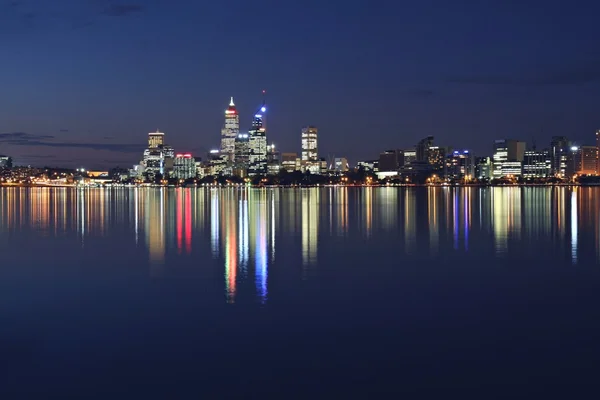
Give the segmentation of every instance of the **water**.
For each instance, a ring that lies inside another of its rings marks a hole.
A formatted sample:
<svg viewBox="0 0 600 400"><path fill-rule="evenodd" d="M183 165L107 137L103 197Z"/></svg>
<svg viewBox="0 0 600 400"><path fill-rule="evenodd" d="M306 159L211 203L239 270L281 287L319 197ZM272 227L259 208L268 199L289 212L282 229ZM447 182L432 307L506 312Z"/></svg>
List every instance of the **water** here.
<svg viewBox="0 0 600 400"><path fill-rule="evenodd" d="M269 395L331 397L413 394L473 393L486 398L499 393L511 396L585 392L594 386L600 367L598 308L600 304L600 188L407 188L219 189L126 189L0 188L0 392L11 398L69 396L84 398L257 398Z"/></svg>

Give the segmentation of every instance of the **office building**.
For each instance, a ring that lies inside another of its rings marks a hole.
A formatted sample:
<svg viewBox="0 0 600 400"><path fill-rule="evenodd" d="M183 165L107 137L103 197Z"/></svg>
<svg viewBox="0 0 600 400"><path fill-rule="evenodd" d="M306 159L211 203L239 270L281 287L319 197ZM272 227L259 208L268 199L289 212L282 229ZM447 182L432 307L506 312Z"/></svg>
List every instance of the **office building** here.
<svg viewBox="0 0 600 400"><path fill-rule="evenodd" d="M570 150L571 146L570 141L566 137L562 136L553 136L550 146L551 172L553 176L560 178L566 178L567 172L567 164Z"/></svg>
<svg viewBox="0 0 600 400"><path fill-rule="evenodd" d="M474 157L469 150L464 150L460 151L455 151L446 158L446 177L453 180L469 180L475 177L475 162Z"/></svg>
<svg viewBox="0 0 600 400"><path fill-rule="evenodd" d="M245 133L240 133L236 139L234 145L235 149L234 168L233 174L240 177L246 177L248 173L249 166L250 160L250 141L249 134Z"/></svg>
<svg viewBox="0 0 600 400"><path fill-rule="evenodd" d="M276 149L274 144L272 144L267 146L267 175L276 175L280 172L281 168L281 164L280 155L279 151Z"/></svg>
<svg viewBox="0 0 600 400"><path fill-rule="evenodd" d="M159 147L164 146L164 133L160 132L157 129L157 132L149 133L148 136L148 148L150 149L154 149Z"/></svg>
<svg viewBox="0 0 600 400"><path fill-rule="evenodd" d="M374 172L377 167L377 171L378 169L378 160L364 160L366 161L361 161L357 162L357 167L358 169L362 169L365 171Z"/></svg>
<svg viewBox="0 0 600 400"><path fill-rule="evenodd" d="M334 158L334 161L332 167L334 168L329 168L332 170L339 173L347 172L349 169L349 164L347 159L342 157L343 158Z"/></svg>
<svg viewBox="0 0 600 400"><path fill-rule="evenodd" d="M509 139L503 139L501 140L496 140L494 145L493 164L493 178L497 179L500 178L512 176L520 176L522 172L522 163L524 158L525 148L525 142Z"/></svg>
<svg viewBox="0 0 600 400"><path fill-rule="evenodd" d="M197 173L196 162L191 154L177 154L174 159L174 162L172 176L177 179L188 179L196 177Z"/></svg>
<svg viewBox="0 0 600 400"><path fill-rule="evenodd" d="M281 156L281 168L286 171L289 172L293 172L300 169L297 164L299 164L299 159L297 153L282 153Z"/></svg>
<svg viewBox="0 0 600 400"><path fill-rule="evenodd" d="M251 130L248 132L249 148L248 171L248 175L252 176L259 175L265 175L267 172L267 145L266 128L264 120L266 109L264 102L262 106L256 113L253 118Z"/></svg>
<svg viewBox="0 0 600 400"><path fill-rule="evenodd" d="M301 156L302 161L309 162L318 162L318 131L316 127L312 126L307 126L302 129L301 138L301 147L302 151Z"/></svg>
<svg viewBox="0 0 600 400"><path fill-rule="evenodd" d="M429 162L429 155L428 153L431 146L432 148L434 141L434 136L428 136L417 143L416 148L415 154L416 158L416 161L424 161Z"/></svg>
<svg viewBox="0 0 600 400"><path fill-rule="evenodd" d="M414 149L406 149L408 150L403 150L403 166L409 165L411 163L417 160L416 150Z"/></svg>
<svg viewBox="0 0 600 400"><path fill-rule="evenodd" d="M551 176L551 165L549 151L547 150L529 150L524 152L524 156L522 172L523 178L545 178Z"/></svg>
<svg viewBox="0 0 600 400"><path fill-rule="evenodd" d="M0 168L12 168L13 163L11 157L3 155L0 155Z"/></svg>
<svg viewBox="0 0 600 400"><path fill-rule="evenodd" d="M489 180L493 178L492 171L492 163L490 157L479 157L476 162L475 175L478 180Z"/></svg>
<svg viewBox="0 0 600 400"><path fill-rule="evenodd" d="M597 151L597 146L571 146L568 158L567 157L566 178L571 178L576 175L596 175Z"/></svg>
<svg viewBox="0 0 600 400"><path fill-rule="evenodd" d="M239 116L232 96L229 105L225 112L225 118L223 127L221 131L221 147L220 149L221 153L227 155L230 161L234 161L235 149L235 141L239 133Z"/></svg>
<svg viewBox="0 0 600 400"><path fill-rule="evenodd" d="M388 150L381 153L379 157L379 164L378 162L380 172L397 172L400 167L404 165L404 155L402 150Z"/></svg>

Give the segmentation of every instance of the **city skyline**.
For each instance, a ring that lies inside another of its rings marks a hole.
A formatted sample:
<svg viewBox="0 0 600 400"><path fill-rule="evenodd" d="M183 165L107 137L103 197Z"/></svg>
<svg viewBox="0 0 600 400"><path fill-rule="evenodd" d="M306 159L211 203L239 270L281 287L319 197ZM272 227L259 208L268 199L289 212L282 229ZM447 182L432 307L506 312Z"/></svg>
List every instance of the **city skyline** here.
<svg viewBox="0 0 600 400"><path fill-rule="evenodd" d="M6 62L0 68L4 77L0 110L0 153L12 155L19 163L73 165L91 162L101 165L129 165L141 150L139 137L158 127L171 136L171 146L197 154L217 144L214 139L222 127L222 101L234 94L241 116L251 115L256 105L256 94L265 87L269 92L271 138L281 149L296 150L298 128L312 123L322 131L319 145L325 156L330 153L347 157L353 162L374 156L382 149L411 145L431 134L441 143L457 146L465 143L477 153L488 153L494 140L508 136L541 143L551 136L565 135L581 143L600 127L596 106L600 100L596 22L599 4L567 6L557 1L519 3L518 7L500 3L492 12L482 4L452 4L440 0L423 3L381 2L376 7L369 2L337 3L325 8L311 0L298 4L261 3L261 17L267 22L261 30L249 36L244 25L257 11L242 1L205 5L182 1L175 6L162 0L140 0L127 7L107 1L82 2L78 1L4 0L0 2L0 23ZM365 131L375 140L364 142ZM311 29L302 29L311 20Z"/></svg>

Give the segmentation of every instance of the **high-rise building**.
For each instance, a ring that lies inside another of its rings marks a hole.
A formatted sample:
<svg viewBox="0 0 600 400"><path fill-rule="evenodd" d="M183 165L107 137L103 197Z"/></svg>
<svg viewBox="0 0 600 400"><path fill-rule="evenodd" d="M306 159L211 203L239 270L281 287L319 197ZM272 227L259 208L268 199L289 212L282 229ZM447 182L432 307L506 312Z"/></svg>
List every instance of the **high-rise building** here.
<svg viewBox="0 0 600 400"><path fill-rule="evenodd" d="M553 136L550 147L551 171L552 175L561 178L565 178L567 174L567 164L571 145L569 141L566 137L562 136Z"/></svg>
<svg viewBox="0 0 600 400"><path fill-rule="evenodd" d="M399 168L404 165L404 155L402 150L387 150L381 153L380 153L378 166L380 172L391 172L393 171L398 172Z"/></svg>
<svg viewBox="0 0 600 400"><path fill-rule="evenodd" d="M403 166L406 166L411 163L417 160L416 150L414 149L406 149L408 150L403 150Z"/></svg>
<svg viewBox="0 0 600 400"><path fill-rule="evenodd" d="M469 150L464 150L460 151L455 151L446 158L446 176L447 178L456 180L471 179L475 177L475 162L474 157Z"/></svg>
<svg viewBox="0 0 600 400"><path fill-rule="evenodd" d="M231 161L233 161L235 152L235 141L239 133L239 116L232 96L229 105L229 106L225 111L225 119L223 127L221 131L221 153L227 155Z"/></svg>
<svg viewBox="0 0 600 400"><path fill-rule="evenodd" d="M267 146L266 127L264 121L264 115L267 110L264 102L262 106L255 114L252 123L252 129L248 132L249 140L249 155L248 174L252 176L255 175L263 175L267 173Z"/></svg>
<svg viewBox="0 0 600 400"><path fill-rule="evenodd" d="M237 176L243 177L247 176L248 172L250 156L250 141L249 134L245 133L240 133L235 141L235 153L234 174Z"/></svg>
<svg viewBox="0 0 600 400"><path fill-rule="evenodd" d="M274 144L272 144L267 146L267 173L270 175L277 175L280 171L281 167L280 152L276 149Z"/></svg>
<svg viewBox="0 0 600 400"><path fill-rule="evenodd" d="M594 175L597 173L596 168L597 150L597 146L571 146L569 154L567 158L566 178L570 178L576 175Z"/></svg>
<svg viewBox="0 0 600 400"><path fill-rule="evenodd" d="M482 180L488 180L492 178L492 163L490 157L481 157L477 159L476 164L475 174L477 179Z"/></svg>
<svg viewBox="0 0 600 400"><path fill-rule="evenodd" d="M172 176L177 179L184 179L194 178L196 175L196 162L191 154L177 154L174 159L174 163Z"/></svg>
<svg viewBox="0 0 600 400"><path fill-rule="evenodd" d="M494 145L493 164L493 178L500 178L510 176L520 176L522 173L522 163L524 158L525 146L525 142L509 139L504 139L500 140L496 140Z"/></svg>
<svg viewBox="0 0 600 400"><path fill-rule="evenodd" d="M524 152L523 169L523 177L528 178L545 178L551 176L551 172L550 157L548 150L529 150Z"/></svg>
<svg viewBox="0 0 600 400"><path fill-rule="evenodd" d="M419 142L416 146L416 161L429 161L429 153L428 155L429 148L433 146L434 138L433 136L429 136L419 141Z"/></svg>
<svg viewBox="0 0 600 400"><path fill-rule="evenodd" d="M157 132L149 133L148 136L148 148L150 149L154 149L164 145L164 133L160 132L157 129Z"/></svg>
<svg viewBox="0 0 600 400"><path fill-rule="evenodd" d="M302 127L301 140L301 144L302 152L301 157L302 161L313 162L318 162L318 129L313 126L308 126L303 128Z"/></svg>
<svg viewBox="0 0 600 400"><path fill-rule="evenodd" d="M282 153L281 156L281 168L287 171L288 172L293 172L295 171L300 169L298 168L297 167L297 163L298 157L297 153Z"/></svg>

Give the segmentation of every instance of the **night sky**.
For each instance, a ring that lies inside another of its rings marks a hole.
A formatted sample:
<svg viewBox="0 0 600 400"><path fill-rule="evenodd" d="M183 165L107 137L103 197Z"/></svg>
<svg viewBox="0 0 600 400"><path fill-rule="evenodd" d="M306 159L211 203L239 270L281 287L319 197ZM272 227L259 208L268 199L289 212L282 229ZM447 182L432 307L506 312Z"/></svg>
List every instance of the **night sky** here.
<svg viewBox="0 0 600 400"><path fill-rule="evenodd" d="M124 2L103 0L0 0L0 153L12 155L18 164L100 167L128 166L140 160L148 132L160 129L176 151L190 151L202 157L208 149L218 147L224 110L233 95L241 115L241 130L249 129L254 110L261 104L261 89L267 89L268 115L268 139L285 152L300 152L300 128L310 123L319 127L321 156L347 156L351 162L378 157L380 150L413 146L422 136L435 135L437 144L470 149L481 155L491 154L493 139L509 137L538 142L538 147L546 146L552 135L566 135L581 144L593 144L595 131L600 125L600 5L592 1L513 1L421 0L417 1L287 0L242 1L128 0Z"/></svg>

